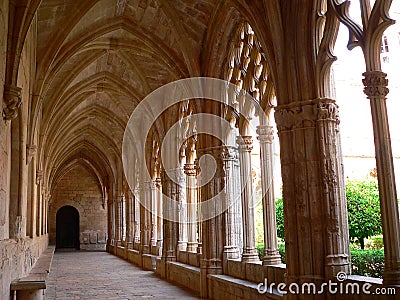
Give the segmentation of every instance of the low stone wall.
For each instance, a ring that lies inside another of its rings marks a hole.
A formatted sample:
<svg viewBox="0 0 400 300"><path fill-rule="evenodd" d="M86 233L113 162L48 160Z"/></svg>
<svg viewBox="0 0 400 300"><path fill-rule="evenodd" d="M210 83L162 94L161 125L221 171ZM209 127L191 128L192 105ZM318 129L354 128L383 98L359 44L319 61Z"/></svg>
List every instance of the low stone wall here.
<svg viewBox="0 0 400 300"><path fill-rule="evenodd" d="M17 240L13 239L4 240L0 241L0 299L10 299L10 283L15 279L22 277L28 273L41 254L48 246L48 236L45 235L41 237L37 237L33 239L27 238Z"/></svg>

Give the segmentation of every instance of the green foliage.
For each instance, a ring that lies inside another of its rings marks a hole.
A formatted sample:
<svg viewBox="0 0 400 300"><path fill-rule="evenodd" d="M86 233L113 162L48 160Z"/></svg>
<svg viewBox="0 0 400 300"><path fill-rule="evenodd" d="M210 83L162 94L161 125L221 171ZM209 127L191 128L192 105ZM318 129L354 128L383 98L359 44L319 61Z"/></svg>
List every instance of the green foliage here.
<svg viewBox="0 0 400 300"><path fill-rule="evenodd" d="M278 198L276 201L276 214L277 232L277 236L280 238L284 240L284 211L283 200L282 198Z"/></svg>
<svg viewBox="0 0 400 300"><path fill-rule="evenodd" d="M364 250L356 249L351 249L351 260L352 274L356 275L367 276L371 277L382 278L382 274L384 266L384 253L383 249ZM279 251L282 259L282 263L286 263L285 246L284 244L278 244ZM264 244L257 244L257 250L261 261L263 259L264 249Z"/></svg>
<svg viewBox="0 0 400 300"><path fill-rule="evenodd" d="M365 250L355 249L351 249L352 274L373 277L377 277L382 278L382 275L384 267L384 250L382 249Z"/></svg>
<svg viewBox="0 0 400 300"><path fill-rule="evenodd" d="M376 236L368 239L365 244L365 248L368 249L383 249L384 247L383 241L383 237L381 236Z"/></svg>
<svg viewBox="0 0 400 300"><path fill-rule="evenodd" d="M350 237L353 241L356 239L360 242L362 250L364 247L364 239L374 235L381 234L382 232L380 212L379 193L376 181L360 181L352 180L347 182L346 187L346 194L348 210L349 232Z"/></svg>

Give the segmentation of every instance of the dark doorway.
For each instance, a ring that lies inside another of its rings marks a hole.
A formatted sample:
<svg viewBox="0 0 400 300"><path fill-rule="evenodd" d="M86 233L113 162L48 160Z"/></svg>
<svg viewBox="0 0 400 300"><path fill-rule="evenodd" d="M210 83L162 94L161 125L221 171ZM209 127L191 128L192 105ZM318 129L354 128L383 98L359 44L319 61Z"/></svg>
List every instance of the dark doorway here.
<svg viewBox="0 0 400 300"><path fill-rule="evenodd" d="M60 249L61 248L77 249L78 250L80 246L79 241L79 213L75 207L69 206L64 206L59 209L56 216L56 248Z"/></svg>

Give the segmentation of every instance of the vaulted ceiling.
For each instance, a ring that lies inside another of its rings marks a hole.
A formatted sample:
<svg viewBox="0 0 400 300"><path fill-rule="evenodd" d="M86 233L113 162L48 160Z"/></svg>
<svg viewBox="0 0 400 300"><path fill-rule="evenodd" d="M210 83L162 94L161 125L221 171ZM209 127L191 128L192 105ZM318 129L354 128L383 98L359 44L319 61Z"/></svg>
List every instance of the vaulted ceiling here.
<svg viewBox="0 0 400 300"><path fill-rule="evenodd" d="M239 13L224 1L203 0L199 1L183 0L172 1L166 0L42 0L37 10L37 23L36 75L32 100L30 122L32 128L40 128L39 156L50 185L54 185L63 174L75 164L81 164L103 177L98 180L104 182L115 179L121 159L122 138L126 124L136 105L148 94L164 84L182 78L205 75L203 60L209 60L208 67L213 64L221 66L226 56L227 46L231 32L239 21ZM214 75L225 72L220 68Z"/></svg>

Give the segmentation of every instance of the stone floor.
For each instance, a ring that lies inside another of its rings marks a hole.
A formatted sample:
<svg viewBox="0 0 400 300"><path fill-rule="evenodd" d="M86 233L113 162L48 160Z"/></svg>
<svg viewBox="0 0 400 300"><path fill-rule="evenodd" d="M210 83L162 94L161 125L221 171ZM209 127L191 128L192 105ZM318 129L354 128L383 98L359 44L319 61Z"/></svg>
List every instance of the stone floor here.
<svg viewBox="0 0 400 300"><path fill-rule="evenodd" d="M45 295L45 300L51 300L55 299L64 300L82 299L99 300L107 300L116 299L120 300L135 299L200 299L189 291L173 285L159 278L152 271L145 271L117 257L105 252L78 252L56 252L54 256Z"/></svg>

